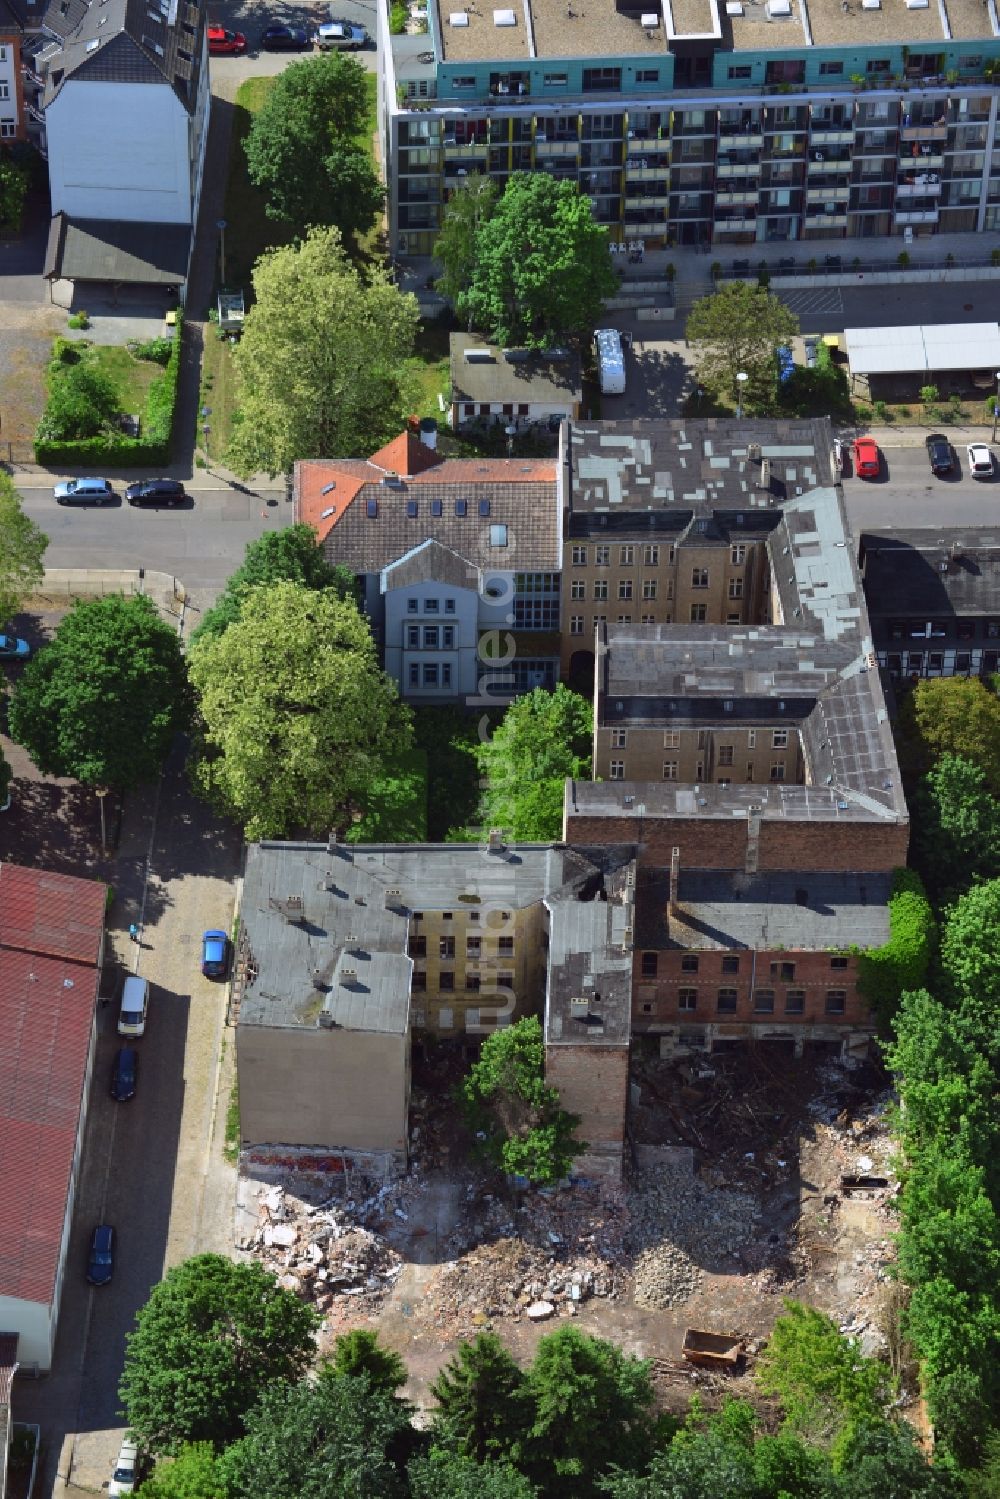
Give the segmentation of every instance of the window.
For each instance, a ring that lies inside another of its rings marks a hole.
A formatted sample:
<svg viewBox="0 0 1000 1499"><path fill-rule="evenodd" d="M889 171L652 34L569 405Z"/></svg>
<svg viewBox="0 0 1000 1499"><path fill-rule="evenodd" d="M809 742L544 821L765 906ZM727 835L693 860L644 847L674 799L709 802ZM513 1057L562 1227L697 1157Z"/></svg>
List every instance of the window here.
<svg viewBox="0 0 1000 1499"><path fill-rule="evenodd" d="M453 649L455 641L455 626L446 626L442 628L442 644L445 649Z"/></svg>
<svg viewBox="0 0 1000 1499"><path fill-rule="evenodd" d="M742 577L731 577L728 583L728 595L730 599L738 599L743 597L744 582Z"/></svg>
<svg viewBox="0 0 1000 1499"><path fill-rule="evenodd" d="M452 82L453 88L457 90L462 89L474 89L476 84L476 79L474 75L461 75L454 78Z"/></svg>
<svg viewBox="0 0 1000 1499"><path fill-rule="evenodd" d="M595 548L595 566L608 566L610 563L610 546L606 545L597 545Z"/></svg>
<svg viewBox="0 0 1000 1499"><path fill-rule="evenodd" d="M483 498L479 500L479 514L481 518L489 518L491 511L491 502L489 498Z"/></svg>
<svg viewBox="0 0 1000 1499"><path fill-rule="evenodd" d="M455 940L454 936L444 936L439 939L439 957L443 960L454 960L455 956Z"/></svg>
<svg viewBox="0 0 1000 1499"><path fill-rule="evenodd" d="M413 971L411 978L411 988L412 992L426 992L427 988L427 976L426 971Z"/></svg>
<svg viewBox="0 0 1000 1499"><path fill-rule="evenodd" d="M456 602L454 598L447 598L445 601L445 613L450 614L456 614Z"/></svg>
<svg viewBox="0 0 1000 1499"><path fill-rule="evenodd" d="M570 631L571 635L583 635L584 631L584 616L574 615L570 619Z"/></svg>
<svg viewBox="0 0 1000 1499"><path fill-rule="evenodd" d="M463 499L457 499L455 502L455 513L457 517L465 517L467 514L467 500Z"/></svg>
<svg viewBox="0 0 1000 1499"><path fill-rule="evenodd" d="M752 68L748 65L738 65L728 67L728 81L734 81L749 80L752 76Z"/></svg>
<svg viewBox="0 0 1000 1499"><path fill-rule="evenodd" d="M786 769L784 761L772 761L770 768L770 780L775 783L784 782Z"/></svg>
<svg viewBox="0 0 1000 1499"><path fill-rule="evenodd" d="M571 583L571 598L574 600L583 600L586 596L586 583L584 579L573 579Z"/></svg>
<svg viewBox="0 0 1000 1499"><path fill-rule="evenodd" d="M466 957L479 959L481 951L481 937L477 935L473 936L467 936L466 941Z"/></svg>
<svg viewBox="0 0 1000 1499"><path fill-rule="evenodd" d="M631 614L619 614L616 621L620 624L628 624L632 622L632 618Z"/></svg>
<svg viewBox="0 0 1000 1499"><path fill-rule="evenodd" d="M634 559L635 547L630 545L620 547L619 552L619 564L622 566L630 566L634 565Z"/></svg>
<svg viewBox="0 0 1000 1499"><path fill-rule="evenodd" d="M690 606L690 622L697 623L705 622L707 617L707 606L703 604L695 604Z"/></svg>
<svg viewBox="0 0 1000 1499"><path fill-rule="evenodd" d="M501 936L498 940L498 956L503 957L513 957L514 953L514 938L511 936Z"/></svg>
<svg viewBox="0 0 1000 1499"><path fill-rule="evenodd" d="M490 525L490 545L496 547L507 547L507 527L505 523L495 524Z"/></svg>
<svg viewBox="0 0 1000 1499"><path fill-rule="evenodd" d="M547 88L562 87L566 87L568 78L567 73L551 73L543 75L543 86Z"/></svg>
<svg viewBox="0 0 1000 1499"><path fill-rule="evenodd" d="M659 82L660 77L660 73L658 69L638 69L635 74L635 80L637 84L655 84Z"/></svg>
<svg viewBox="0 0 1000 1499"><path fill-rule="evenodd" d="M615 749L625 749L627 745L627 730L623 729L613 729L611 732L611 747Z"/></svg>
<svg viewBox="0 0 1000 1499"><path fill-rule="evenodd" d="M416 613L418 610L418 599L414 597L409 597L407 600L407 613Z"/></svg>
<svg viewBox="0 0 1000 1499"><path fill-rule="evenodd" d="M643 952L641 956L641 972L643 977L657 977L658 955L655 951L651 952Z"/></svg>
<svg viewBox="0 0 1000 1499"><path fill-rule="evenodd" d="M848 969L849 960L847 956L841 955L833 955L830 960L830 965L831 969L844 970Z"/></svg>
<svg viewBox="0 0 1000 1499"><path fill-rule="evenodd" d="M621 579L618 585L618 598L622 601L627 601L632 599L633 593L632 579Z"/></svg>
<svg viewBox="0 0 1000 1499"><path fill-rule="evenodd" d="M607 579L601 579L594 582L594 601L605 601L608 597L608 583Z"/></svg>
<svg viewBox="0 0 1000 1499"><path fill-rule="evenodd" d="M514 984L514 977L512 973L508 972L499 972L496 978L497 987L509 989L513 990Z"/></svg>
<svg viewBox="0 0 1000 1499"><path fill-rule="evenodd" d="M772 732L772 749L786 748L788 741L788 730L776 730Z"/></svg>
<svg viewBox="0 0 1000 1499"><path fill-rule="evenodd" d="M586 565L587 559L587 550L586 546L575 545L572 549L572 564L575 566Z"/></svg>
<svg viewBox="0 0 1000 1499"><path fill-rule="evenodd" d="M707 588L709 585L709 574L707 569L703 568L694 568L692 574L692 582L691 586L694 588Z"/></svg>
<svg viewBox="0 0 1000 1499"><path fill-rule="evenodd" d="M718 1013L735 1013L737 1006L737 989L726 987L718 989L717 1004Z"/></svg>
<svg viewBox="0 0 1000 1499"><path fill-rule="evenodd" d="M728 955L723 957L722 962L722 970L723 974L733 975L739 973L739 957L735 955Z"/></svg>
<svg viewBox="0 0 1000 1499"><path fill-rule="evenodd" d="M0 83L0 100L8 100L10 96L9 85L5 80Z"/></svg>
<svg viewBox="0 0 1000 1499"><path fill-rule="evenodd" d="M657 595L657 581L654 579L644 579L642 586L642 596L644 600L651 601L656 599Z"/></svg>
<svg viewBox="0 0 1000 1499"><path fill-rule="evenodd" d="M676 781L678 778L678 761L674 760L663 761L663 780Z"/></svg>
<svg viewBox="0 0 1000 1499"><path fill-rule="evenodd" d="M455 976L453 972L449 971L442 971L439 975L438 988L443 992L453 992L455 987Z"/></svg>
<svg viewBox="0 0 1000 1499"><path fill-rule="evenodd" d="M443 663L440 668L441 687L450 687L452 676L452 666L448 663Z"/></svg>
<svg viewBox="0 0 1000 1499"><path fill-rule="evenodd" d="M869 75L876 74L888 74L890 71L890 59L874 59L867 62L867 72Z"/></svg>
<svg viewBox="0 0 1000 1499"><path fill-rule="evenodd" d="M620 760L612 760L610 763L610 779L624 779L625 770L624 761Z"/></svg>
<svg viewBox="0 0 1000 1499"><path fill-rule="evenodd" d="M699 959L697 954L683 954L681 960L681 971L687 973L698 973Z"/></svg>
<svg viewBox="0 0 1000 1499"><path fill-rule="evenodd" d="M616 67L600 67L583 69L582 88L583 92L619 92L621 85L621 69Z"/></svg>
<svg viewBox="0 0 1000 1499"><path fill-rule="evenodd" d="M678 991L678 1009L682 1012L692 1012L696 1009L698 994L696 989L690 988L680 988Z"/></svg>
<svg viewBox="0 0 1000 1499"><path fill-rule="evenodd" d="M436 598L426 598L423 602L423 607L424 613L431 614L437 614L439 611L439 600Z"/></svg>
<svg viewBox="0 0 1000 1499"><path fill-rule="evenodd" d="M846 1006L846 991L842 989L831 989L826 991L825 1006L826 1014L840 1015L844 1014Z"/></svg>
<svg viewBox="0 0 1000 1499"><path fill-rule="evenodd" d="M426 935L415 935L410 940L410 955L415 958L426 958Z"/></svg>
<svg viewBox="0 0 1000 1499"><path fill-rule="evenodd" d="M665 730L663 737L663 748L668 749L674 749L679 748L680 742L680 736L679 731L673 730Z"/></svg>
<svg viewBox="0 0 1000 1499"><path fill-rule="evenodd" d="M411 663L409 666L409 686L418 688L420 680L420 668L418 663Z"/></svg>
<svg viewBox="0 0 1000 1499"><path fill-rule="evenodd" d="M423 631L424 649L437 649L439 642L439 630L437 626L425 626Z"/></svg>
<svg viewBox="0 0 1000 1499"><path fill-rule="evenodd" d="M747 743L748 749L754 749L756 746L756 730L750 729L747 734Z"/></svg>
<svg viewBox="0 0 1000 1499"><path fill-rule="evenodd" d="M730 745L719 746L718 757L718 765L730 767L733 765L734 747Z"/></svg>
<svg viewBox="0 0 1000 1499"><path fill-rule="evenodd" d="M759 1013L774 1013L774 990L767 988L756 989L753 998L753 1010Z"/></svg>
<svg viewBox="0 0 1000 1499"><path fill-rule="evenodd" d="M643 566L658 566L659 562L659 545L645 545L643 549Z"/></svg>
<svg viewBox="0 0 1000 1499"><path fill-rule="evenodd" d="M736 566L741 565L745 562L746 552L746 546L742 544L732 545L730 557L731 565Z"/></svg>
<svg viewBox="0 0 1000 1499"><path fill-rule="evenodd" d="M804 1013L805 992L800 989L787 989L785 996L785 1010L786 1014L800 1014Z"/></svg>
<svg viewBox="0 0 1000 1499"><path fill-rule="evenodd" d="M777 978L784 983L788 983L794 981L795 971L795 963L788 961L775 961L770 964L770 970L772 978Z"/></svg>
<svg viewBox="0 0 1000 1499"><path fill-rule="evenodd" d="M466 992L479 993L481 980L479 975L466 972L464 983Z"/></svg>
<svg viewBox="0 0 1000 1499"><path fill-rule="evenodd" d="M424 687L438 686L438 665L425 663L423 667L422 679Z"/></svg>
<svg viewBox="0 0 1000 1499"><path fill-rule="evenodd" d="M418 648L419 644L419 626L411 625L406 628L406 642L408 648Z"/></svg>
<svg viewBox="0 0 1000 1499"><path fill-rule="evenodd" d="M439 1018L438 1022L440 1030L449 1030L453 1028L453 1011L451 1007L442 1007L439 1011Z"/></svg>
<svg viewBox="0 0 1000 1499"><path fill-rule="evenodd" d="M821 62L819 70L820 76L843 76L843 61L828 61L826 62Z"/></svg>

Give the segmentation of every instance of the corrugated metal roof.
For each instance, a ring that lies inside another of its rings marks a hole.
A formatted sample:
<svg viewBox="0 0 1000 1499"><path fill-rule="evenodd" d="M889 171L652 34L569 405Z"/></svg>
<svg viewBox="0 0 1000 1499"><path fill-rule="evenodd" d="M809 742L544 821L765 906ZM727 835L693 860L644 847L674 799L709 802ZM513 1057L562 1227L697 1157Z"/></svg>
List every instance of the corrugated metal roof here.
<svg viewBox="0 0 1000 1499"><path fill-rule="evenodd" d="M996 321L965 324L911 325L899 327L850 328L845 330L849 363L852 374L925 373L955 369L1000 369L1000 326Z"/></svg>

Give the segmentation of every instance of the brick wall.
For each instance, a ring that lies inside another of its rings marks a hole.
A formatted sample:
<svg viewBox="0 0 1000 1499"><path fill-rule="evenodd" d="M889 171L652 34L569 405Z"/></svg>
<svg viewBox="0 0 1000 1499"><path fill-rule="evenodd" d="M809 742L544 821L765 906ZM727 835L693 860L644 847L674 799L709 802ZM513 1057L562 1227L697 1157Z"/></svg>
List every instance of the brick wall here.
<svg viewBox="0 0 1000 1499"><path fill-rule="evenodd" d="M563 1107L581 1118L577 1135L591 1147L574 1165L574 1171L584 1175L619 1179L621 1175L627 1105L629 1056L628 1047L554 1045L546 1047L546 1082L559 1090Z"/></svg>
<svg viewBox="0 0 1000 1499"><path fill-rule="evenodd" d="M869 1007L857 989L857 962L854 956L812 951L662 951L635 954L633 977L633 1030L652 1031L678 1023L750 1023L787 1028L820 1025L853 1027L870 1025Z"/></svg>

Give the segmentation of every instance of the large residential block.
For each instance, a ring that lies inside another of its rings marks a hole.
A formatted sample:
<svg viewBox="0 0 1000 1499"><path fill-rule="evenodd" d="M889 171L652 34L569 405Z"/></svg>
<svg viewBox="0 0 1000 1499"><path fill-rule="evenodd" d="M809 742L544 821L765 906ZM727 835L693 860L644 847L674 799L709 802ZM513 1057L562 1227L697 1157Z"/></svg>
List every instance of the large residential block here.
<svg viewBox="0 0 1000 1499"><path fill-rule="evenodd" d="M642 239L648 247L703 244L723 248L772 242L1000 228L1000 157L996 137L1000 33L994 9L978 0L649 0L528 0L515 10L429 0L426 33L392 37L380 12L382 160L386 163L392 245L400 256L429 255L447 198L470 172L486 172L500 184L514 171L540 171L578 184L615 241Z"/></svg>

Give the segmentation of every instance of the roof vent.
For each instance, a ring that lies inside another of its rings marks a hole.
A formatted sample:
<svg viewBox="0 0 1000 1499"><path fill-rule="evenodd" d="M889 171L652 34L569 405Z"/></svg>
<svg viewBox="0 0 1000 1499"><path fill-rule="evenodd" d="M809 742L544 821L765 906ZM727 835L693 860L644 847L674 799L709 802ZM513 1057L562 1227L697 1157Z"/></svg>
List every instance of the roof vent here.
<svg viewBox="0 0 1000 1499"><path fill-rule="evenodd" d="M778 19L789 18L792 13L790 0L767 0L766 12L769 20Z"/></svg>
<svg viewBox="0 0 1000 1499"><path fill-rule="evenodd" d="M640 23L643 28L656 28L659 24L659 14L655 12L649 12L647 13L642 13L640 17Z"/></svg>
<svg viewBox="0 0 1000 1499"><path fill-rule="evenodd" d="M451 27L461 28L469 26L469 14L465 11L450 12L449 19L449 23Z"/></svg>
<svg viewBox="0 0 1000 1499"><path fill-rule="evenodd" d="M95 51L100 45L100 39L95 39L90 41L86 44L85 51L88 53Z"/></svg>
<svg viewBox="0 0 1000 1499"><path fill-rule="evenodd" d="M383 487L395 489L406 489L405 481L397 475L387 475L380 481Z"/></svg>
<svg viewBox="0 0 1000 1499"><path fill-rule="evenodd" d="M344 984L349 984L356 980L358 976L357 969L345 967L341 971L341 982Z"/></svg>
<svg viewBox="0 0 1000 1499"><path fill-rule="evenodd" d="M503 830L495 828L489 830L488 841L488 852L494 854L505 851L505 844Z"/></svg>
<svg viewBox="0 0 1000 1499"><path fill-rule="evenodd" d="M332 481L323 486L320 492L322 496L330 493L336 489L336 481Z"/></svg>
<svg viewBox="0 0 1000 1499"><path fill-rule="evenodd" d="M332 506L324 509L321 513L320 518L323 519L327 519L336 514L336 507Z"/></svg>
<svg viewBox="0 0 1000 1499"><path fill-rule="evenodd" d="M323 1009L318 1016L318 1023L320 1027L327 1029L332 1029L335 1025L335 1021L333 1015L329 1012Z"/></svg>
<svg viewBox="0 0 1000 1499"><path fill-rule="evenodd" d="M573 996L570 1001L572 1013L576 1016L581 1014L586 1015L589 1011L590 1006L589 999L585 996Z"/></svg>
<svg viewBox="0 0 1000 1499"><path fill-rule="evenodd" d="M514 27L516 24L516 18L514 10L502 9L493 11L494 26L499 27Z"/></svg>
<svg viewBox="0 0 1000 1499"><path fill-rule="evenodd" d="M464 354L465 361L469 363L495 363L495 357L492 351L486 347L470 347L465 349Z"/></svg>

